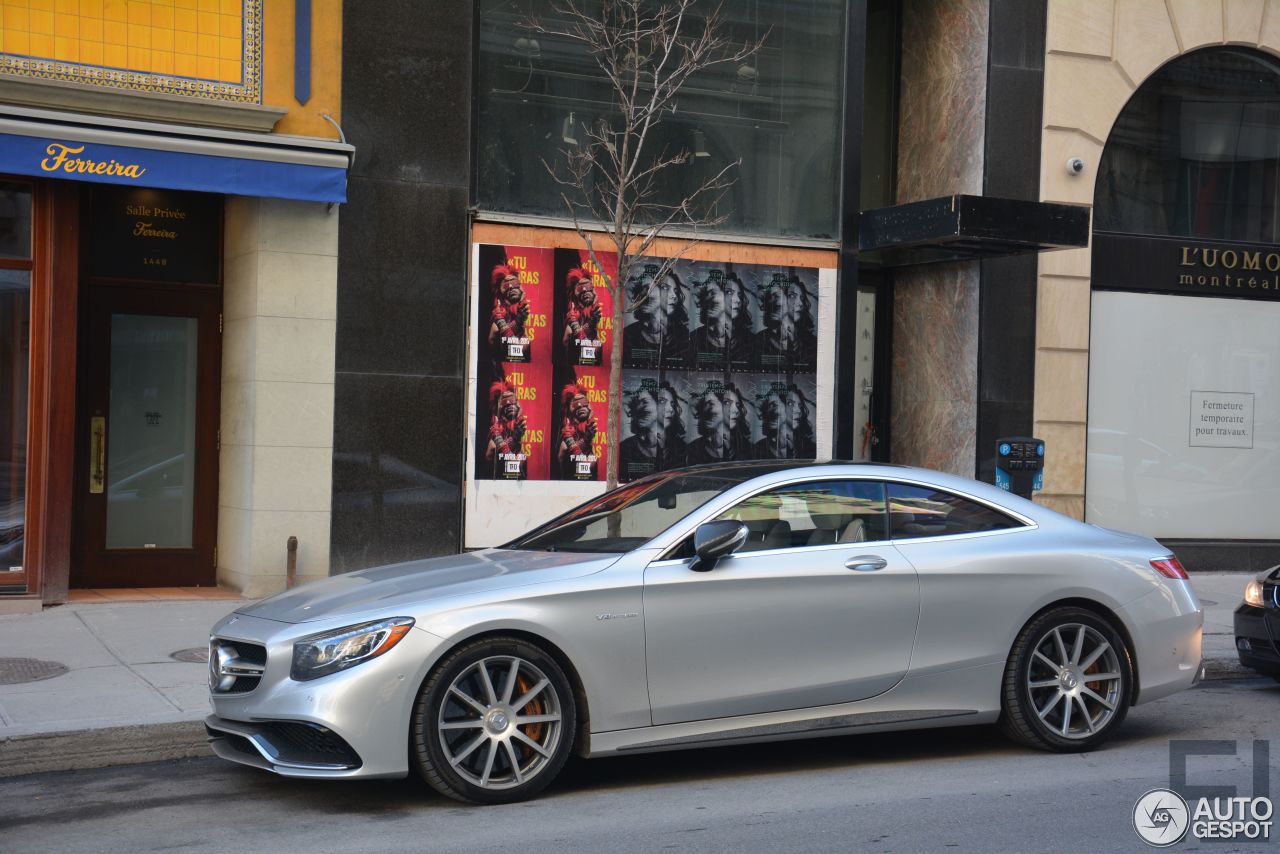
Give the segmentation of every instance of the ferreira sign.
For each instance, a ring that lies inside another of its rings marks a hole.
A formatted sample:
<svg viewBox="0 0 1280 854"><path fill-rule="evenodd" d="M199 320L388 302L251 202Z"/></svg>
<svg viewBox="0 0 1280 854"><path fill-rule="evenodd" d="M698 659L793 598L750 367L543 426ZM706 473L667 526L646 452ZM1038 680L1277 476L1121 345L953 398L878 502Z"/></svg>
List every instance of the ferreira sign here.
<svg viewBox="0 0 1280 854"><path fill-rule="evenodd" d="M40 167L43 172L56 172L61 171L74 174L81 173L97 175L120 176L130 178L140 178L148 170L136 163L121 163L114 159L96 160L71 156L82 154L85 150L84 144L74 147L55 142L49 144L45 150L48 156L41 160Z"/></svg>
<svg viewBox="0 0 1280 854"><path fill-rule="evenodd" d="M211 193L345 203L347 155L335 152L320 152L313 148L298 152L293 146L255 144L226 141L218 146L219 154L204 154L206 138L160 137L125 129L104 131L117 137L120 143L38 136L0 132L0 168L6 173L61 180ZM199 150L177 150L188 143L200 143ZM171 145L178 141L178 148L158 148L153 145Z"/></svg>
<svg viewBox="0 0 1280 854"><path fill-rule="evenodd" d="M1280 301L1280 246L1265 244L1246 244L1171 238L1095 233L1093 241L1092 285L1094 289L1176 293L1190 295Z"/></svg>

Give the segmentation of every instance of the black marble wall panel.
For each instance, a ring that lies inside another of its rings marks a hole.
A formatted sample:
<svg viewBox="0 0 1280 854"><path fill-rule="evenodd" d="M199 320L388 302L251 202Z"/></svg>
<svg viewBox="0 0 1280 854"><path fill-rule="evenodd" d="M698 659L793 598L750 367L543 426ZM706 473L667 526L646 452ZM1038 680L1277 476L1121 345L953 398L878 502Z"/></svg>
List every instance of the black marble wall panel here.
<svg viewBox="0 0 1280 854"><path fill-rule="evenodd" d="M381 0L344 3L343 52L343 127L357 150L352 176L411 182L467 185L469 171L473 4L464 0Z"/></svg>
<svg viewBox="0 0 1280 854"><path fill-rule="evenodd" d="M464 432L460 425L464 385L461 378L340 372L335 383L335 409L344 416L336 420L331 534L333 574L381 564L457 552L461 520L459 509Z"/></svg>
<svg viewBox="0 0 1280 854"><path fill-rule="evenodd" d="M1035 201L1039 199L1039 163L1047 0L990 0L983 195ZM1003 436L1031 434L1033 427L1037 257L1017 256L982 262L979 292L976 471L977 478L993 483L996 440Z"/></svg>
<svg viewBox="0 0 1280 854"><path fill-rule="evenodd" d="M1045 57L1047 0L991 0L989 13L990 35L988 54L992 66L1043 70Z"/></svg>
<svg viewBox="0 0 1280 854"><path fill-rule="evenodd" d="M1039 201L1039 159L1041 127L1043 70L1015 68L992 65L987 76L988 109L984 160L987 165L983 195L1033 201ZM1027 167L1034 163L1034 171Z"/></svg>
<svg viewBox="0 0 1280 854"><path fill-rule="evenodd" d="M337 358L339 371L420 374L461 377L465 350L465 306L467 275L467 189L462 187L362 179L351 181L348 204L340 222Z"/></svg>
<svg viewBox="0 0 1280 854"><path fill-rule="evenodd" d="M349 182L349 201L340 216L332 538L332 572L343 572L379 564L455 552L460 548L463 442L466 430L463 401L465 344L473 7L463 0L380 0L374 15L365 4L347 3L344 8L342 126L357 151Z"/></svg>

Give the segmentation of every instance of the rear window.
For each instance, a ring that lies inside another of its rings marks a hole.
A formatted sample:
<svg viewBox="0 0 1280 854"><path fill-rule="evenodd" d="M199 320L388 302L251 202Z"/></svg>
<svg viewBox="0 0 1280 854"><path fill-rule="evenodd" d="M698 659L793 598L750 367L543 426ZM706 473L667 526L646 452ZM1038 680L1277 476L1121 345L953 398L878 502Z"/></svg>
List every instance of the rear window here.
<svg viewBox="0 0 1280 854"><path fill-rule="evenodd" d="M888 488L891 533L892 539L904 539L990 531L1024 527L1023 523L1001 512L980 503L946 492L925 487L889 482Z"/></svg>

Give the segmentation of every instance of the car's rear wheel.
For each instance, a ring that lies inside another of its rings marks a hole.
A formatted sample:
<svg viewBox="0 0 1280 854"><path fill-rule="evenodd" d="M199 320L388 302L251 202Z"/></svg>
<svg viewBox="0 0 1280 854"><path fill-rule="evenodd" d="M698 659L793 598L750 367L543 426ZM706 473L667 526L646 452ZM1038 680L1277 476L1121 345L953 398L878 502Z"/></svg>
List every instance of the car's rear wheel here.
<svg viewBox="0 0 1280 854"><path fill-rule="evenodd" d="M1013 739L1038 748L1062 752L1077 752L1093 749L1110 737L1126 716L1132 691L1133 677L1129 652L1121 636L1109 622L1093 612L1077 607L1063 607L1050 610L1028 623L1013 644L1004 675L1001 726Z"/></svg>
<svg viewBox="0 0 1280 854"><path fill-rule="evenodd" d="M425 681L415 706L410 740L420 772L428 784L446 796L469 803L497 804L525 800L545 788L558 774L572 750L576 725L576 710L571 686L559 663L538 647L519 638L495 637L465 645L444 659Z"/></svg>

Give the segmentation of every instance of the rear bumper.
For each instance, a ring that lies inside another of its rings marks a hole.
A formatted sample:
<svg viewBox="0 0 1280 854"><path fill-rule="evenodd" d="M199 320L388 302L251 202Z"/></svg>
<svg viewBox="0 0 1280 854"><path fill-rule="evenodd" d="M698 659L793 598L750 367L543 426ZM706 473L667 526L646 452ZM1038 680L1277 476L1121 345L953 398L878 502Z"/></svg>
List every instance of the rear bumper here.
<svg viewBox="0 0 1280 854"><path fill-rule="evenodd" d="M1150 702L1192 687L1203 677L1202 647L1203 611L1186 581L1166 581L1164 591L1154 591L1131 603L1122 610L1122 617L1129 627L1134 647L1139 688L1134 704Z"/></svg>

